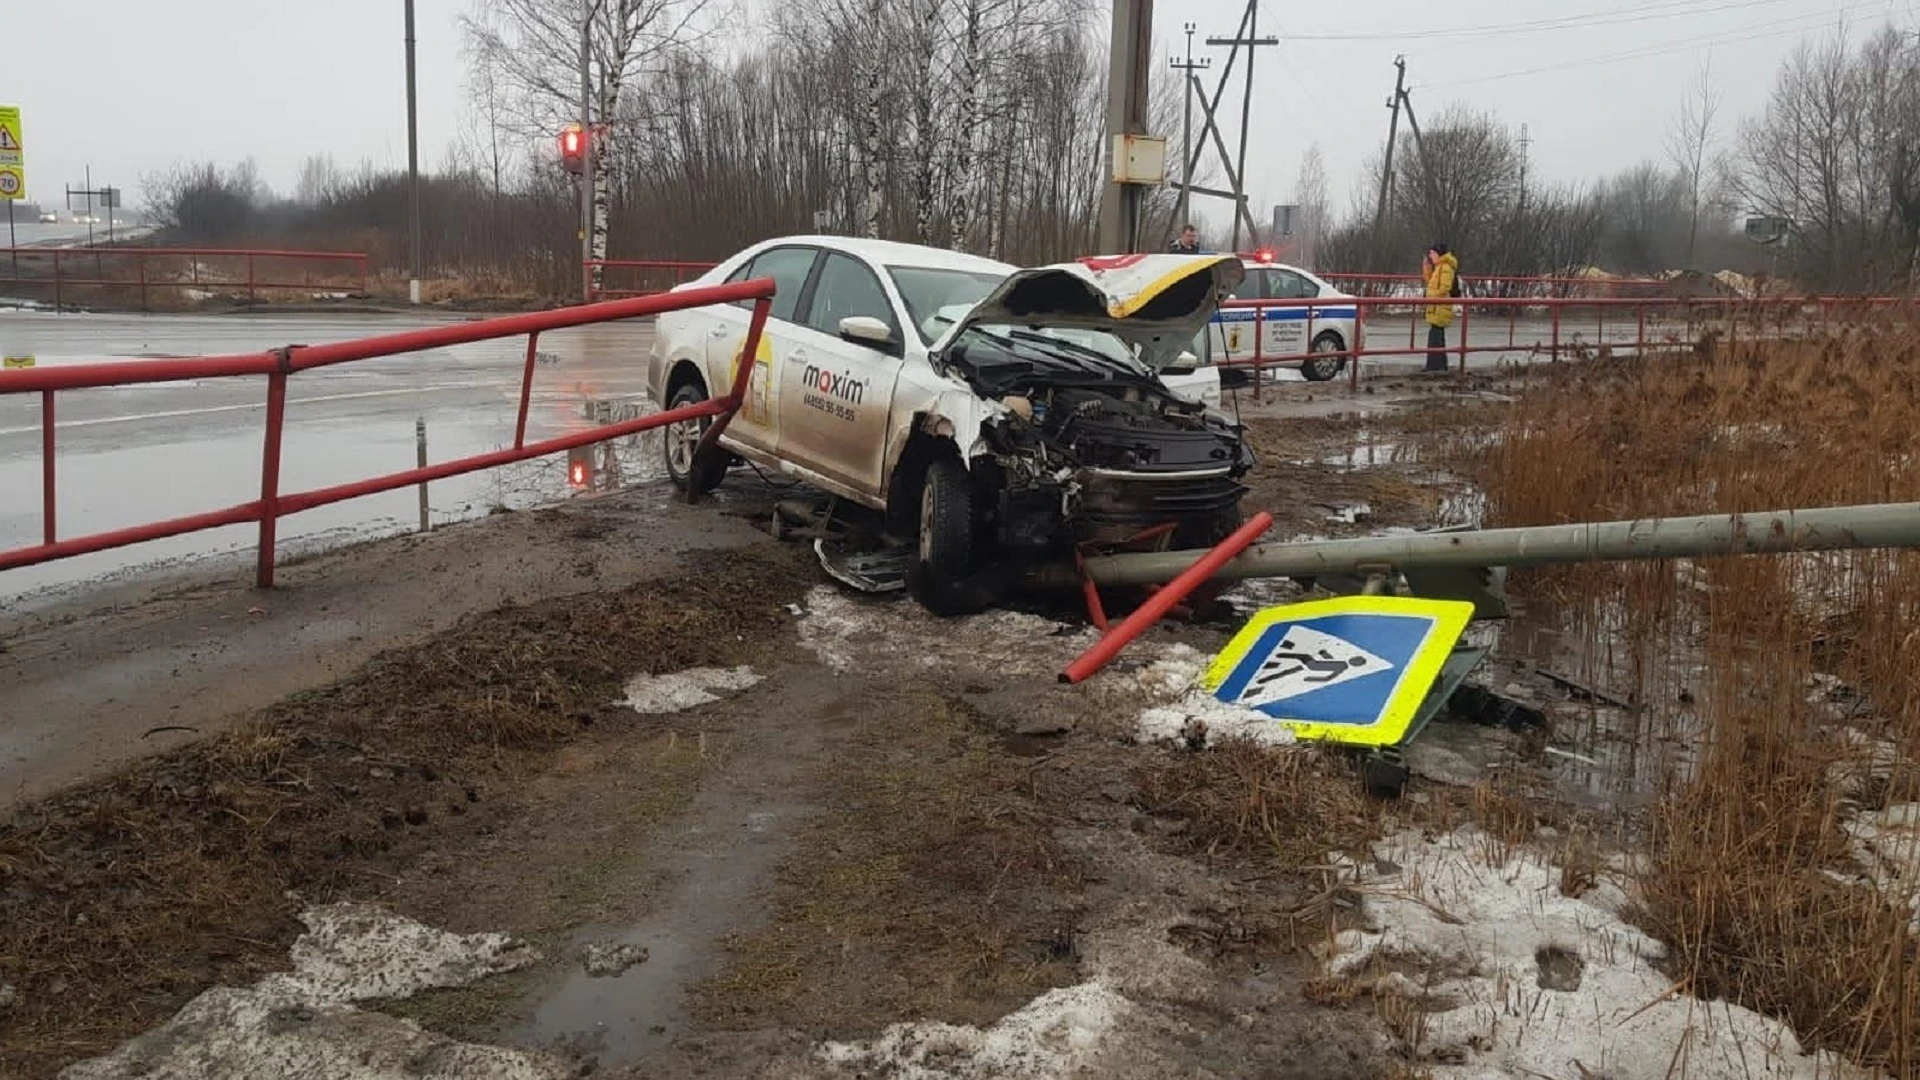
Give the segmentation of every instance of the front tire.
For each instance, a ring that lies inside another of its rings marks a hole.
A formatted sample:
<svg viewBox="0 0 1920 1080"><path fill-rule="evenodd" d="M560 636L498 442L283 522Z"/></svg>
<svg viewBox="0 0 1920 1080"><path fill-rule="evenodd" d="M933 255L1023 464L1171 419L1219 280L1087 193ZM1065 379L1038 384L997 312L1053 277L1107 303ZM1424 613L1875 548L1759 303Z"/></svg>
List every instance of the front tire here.
<svg viewBox="0 0 1920 1080"><path fill-rule="evenodd" d="M936 615L959 615L978 610L982 604L971 581L977 564L975 519L971 478L962 464L948 455L929 461L919 493L919 523L915 565L908 582L916 599Z"/></svg>
<svg viewBox="0 0 1920 1080"><path fill-rule="evenodd" d="M663 455L668 476L678 490L704 496L717 488L724 477L725 456L716 447L707 460L700 460L695 452L700 439L712 422L711 417L666 425L663 431ZM667 408L671 410L698 403L707 399L705 388L696 380L681 383L670 396Z"/></svg>
<svg viewBox="0 0 1920 1080"><path fill-rule="evenodd" d="M1301 369L1304 379L1313 382L1330 381L1344 369L1346 359L1338 355L1315 355L1303 362ZM1317 336L1312 343L1311 351L1316 354L1336 354L1345 351L1345 343L1337 332L1327 331Z"/></svg>

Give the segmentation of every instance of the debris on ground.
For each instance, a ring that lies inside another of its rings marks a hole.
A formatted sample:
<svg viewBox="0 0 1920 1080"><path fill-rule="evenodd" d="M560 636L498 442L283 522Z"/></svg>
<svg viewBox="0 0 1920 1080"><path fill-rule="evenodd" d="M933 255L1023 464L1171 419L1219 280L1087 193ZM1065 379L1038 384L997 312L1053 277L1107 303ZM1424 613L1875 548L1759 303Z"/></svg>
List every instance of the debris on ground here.
<svg viewBox="0 0 1920 1080"><path fill-rule="evenodd" d="M598 978L615 977L651 958L648 947L632 944L604 944L596 943L585 945L581 951L582 967L588 976Z"/></svg>
<svg viewBox="0 0 1920 1080"><path fill-rule="evenodd" d="M543 1054L460 1043L408 1021L352 1007L359 1001L404 999L426 989L462 986L536 962L535 951L500 934L448 934L368 904L340 903L310 909L300 916L309 929L291 947L292 972L269 974L250 988L215 987L197 996L161 1027L133 1039L109 1055L70 1066L59 1080L114 1080L159 1077L248 1078L283 1074L296 1061L301 1075L357 1080L556 1080L572 1075L572 1066Z"/></svg>
<svg viewBox="0 0 1920 1080"><path fill-rule="evenodd" d="M1274 747L1295 744L1294 733L1282 723L1261 712L1221 702L1197 684L1211 658L1188 645L1174 644L1135 676L1141 687L1161 700L1140 712L1136 736L1141 743L1172 743L1196 749L1242 739Z"/></svg>
<svg viewBox="0 0 1920 1080"><path fill-rule="evenodd" d="M1337 934L1326 960L1329 974L1355 981L1355 991L1405 1006L1384 1010L1405 1018L1396 1035L1441 1080L1473 1080L1488 1076L1663 1076L1681 1073L1696 1080L1744 1080L1756 1076L1805 1080L1873 1077L1828 1052L1806 1053L1788 1026L1731 1003L1695 999L1655 966L1667 956L1664 945L1621 918L1628 893L1605 877L1565 896L1565 869L1469 826L1431 840L1412 830L1376 843L1371 865L1353 865L1366 926Z"/></svg>
<svg viewBox="0 0 1920 1080"><path fill-rule="evenodd" d="M807 595L799 627L801 644L835 671L917 676L939 672L990 671L1006 678L1051 678L1099 638L1092 628L1078 628L1037 615L1000 609L958 620L931 615L916 604L851 596L834 587L818 586Z"/></svg>
<svg viewBox="0 0 1920 1080"><path fill-rule="evenodd" d="M642 714L661 714L678 712L720 700L722 695L747 689L759 683L762 677L749 666L742 665L730 669L701 667L657 675L639 674L626 684L624 698L619 704Z"/></svg>
<svg viewBox="0 0 1920 1080"><path fill-rule="evenodd" d="M935 1022L892 1024L877 1038L867 1043L828 1043L819 1050L821 1061L844 1070L843 1075L862 1078L880 1076L905 1080L1042 1080L1070 1075L1088 1066L1106 1038L1133 1009L1129 1001L1098 981L1051 990L986 1029Z"/></svg>

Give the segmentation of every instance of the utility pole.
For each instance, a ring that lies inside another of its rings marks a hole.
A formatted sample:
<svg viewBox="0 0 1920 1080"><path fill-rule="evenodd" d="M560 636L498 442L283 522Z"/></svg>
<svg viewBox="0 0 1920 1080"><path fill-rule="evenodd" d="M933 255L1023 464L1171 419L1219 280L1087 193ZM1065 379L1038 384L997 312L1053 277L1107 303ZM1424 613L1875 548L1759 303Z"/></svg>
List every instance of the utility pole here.
<svg viewBox="0 0 1920 1080"><path fill-rule="evenodd" d="M1193 39L1197 29L1196 24L1189 22L1184 25L1186 49L1184 62L1178 57L1170 59L1170 67L1183 71L1183 173L1178 215L1179 223L1174 228L1179 228L1191 220L1190 203L1194 166L1196 162L1193 152L1192 129L1193 96L1196 77L1193 72L1210 68L1210 58L1193 59Z"/></svg>
<svg viewBox="0 0 1920 1080"><path fill-rule="evenodd" d="M598 138L592 123L591 100L591 24L595 0L581 0L580 51L580 118L583 146L583 166L580 184L581 200L580 213L581 231L583 302L591 301L593 293L592 240L595 223L594 200L593 192Z"/></svg>
<svg viewBox="0 0 1920 1080"><path fill-rule="evenodd" d="M1109 166L1101 206L1097 242L1098 254L1121 254L1137 250L1143 186L1114 179L1121 171L1117 154L1122 150L1123 136L1145 134L1149 109L1148 98L1153 0L1113 0L1110 46L1109 94L1105 153Z"/></svg>
<svg viewBox="0 0 1920 1080"><path fill-rule="evenodd" d="M416 77L416 46L414 0L405 0L404 11L409 173L409 302L417 306L421 301L421 229L418 160Z"/></svg>
<svg viewBox="0 0 1920 1080"><path fill-rule="evenodd" d="M1392 111L1376 210L1373 245L1377 254L1383 246L1383 229L1394 177L1394 161L1400 105L1405 95L1404 83L1406 67L1404 55L1395 58L1396 85L1387 105Z"/></svg>
<svg viewBox="0 0 1920 1080"><path fill-rule="evenodd" d="M1524 220L1528 199L1527 176L1529 160L1530 137L1529 126L1523 122L1518 142L1520 150L1519 197L1520 216Z"/></svg>
<svg viewBox="0 0 1920 1080"><path fill-rule="evenodd" d="M1245 36L1226 38L1208 38L1206 42L1209 46L1229 46L1237 52L1243 46L1248 52L1243 97L1243 106L1235 171L1236 177L1234 192L1237 202L1243 206L1246 195L1244 188L1246 173L1245 162L1253 85L1255 50L1263 46L1278 46L1278 37L1257 37L1257 0L1248 0L1243 24L1246 28ZM1240 249L1242 217L1236 212L1233 235L1233 246L1236 251ZM1249 216L1247 224L1250 242L1257 246L1260 240Z"/></svg>

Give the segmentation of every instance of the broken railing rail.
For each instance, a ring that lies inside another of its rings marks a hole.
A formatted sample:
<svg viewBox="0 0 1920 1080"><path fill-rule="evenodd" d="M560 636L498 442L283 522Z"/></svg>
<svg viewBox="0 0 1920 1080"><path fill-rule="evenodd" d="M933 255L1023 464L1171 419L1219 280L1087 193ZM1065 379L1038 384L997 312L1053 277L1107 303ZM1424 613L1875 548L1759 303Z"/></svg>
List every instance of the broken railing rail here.
<svg viewBox="0 0 1920 1080"><path fill-rule="evenodd" d="M1258 544L1219 566L1211 576L1225 580L1266 577L1299 578L1361 576L1410 570L1516 568L1592 562L1811 552L1879 548L1920 548L1920 503L1894 503L1733 514L1720 514L1590 523L1422 533L1352 539ZM1104 586L1139 586L1171 581L1209 554L1203 550L1109 555L1085 559L1081 565L1055 564L1036 571L1035 584L1058 588L1079 588L1084 577Z"/></svg>
<svg viewBox="0 0 1920 1080"><path fill-rule="evenodd" d="M296 290L349 291L365 297L369 289L369 255L359 252L272 249L99 246L75 248L0 248L0 287L51 289L53 306L60 308L76 288L127 290L138 292L140 310L147 310L153 290L243 290L250 303L263 292ZM239 264L241 269L229 275L209 263ZM296 280L290 264L306 263Z"/></svg>
<svg viewBox="0 0 1920 1080"><path fill-rule="evenodd" d="M1450 298L1361 296L1276 300L1231 300L1221 303L1222 311L1253 310L1251 355L1214 358L1218 368L1263 368L1295 364L1328 354L1346 359L1349 385L1358 387L1360 359L1445 354L1456 372L1465 373L1469 354L1544 354L1548 358L1694 348L1701 331L1721 331L1724 345L1774 333L1790 325L1831 325L1839 318L1877 312L1920 309L1920 299L1884 296L1728 298L1724 297ZM1267 351L1265 340L1268 322L1297 320L1304 309L1306 328L1300 340L1311 345L1322 329L1351 322L1357 339L1330 353ZM1436 305L1456 308L1444 348L1426 345L1424 311ZM1377 319L1383 315L1405 319L1406 339L1387 344L1389 331ZM1353 317L1323 315L1326 309L1353 310Z"/></svg>
<svg viewBox="0 0 1920 1080"><path fill-rule="evenodd" d="M755 304L743 355L753 355L774 294L774 282L763 278L663 295L625 299L319 345L295 345L259 353L186 359L138 360L0 371L0 395L38 393L41 398L43 539L40 544L0 551L0 571L229 525L258 523L257 585L272 586L278 519L312 508L569 450L681 421L713 417L709 438L717 438L743 399L753 364L740 364L726 395L675 409L533 443L524 440L539 333L715 304L752 300ZM230 507L66 539L57 536L56 395L59 391L242 376L266 376L267 392L260 498ZM307 491L288 493L279 490L288 378L310 369L525 334L528 338L513 448Z"/></svg>

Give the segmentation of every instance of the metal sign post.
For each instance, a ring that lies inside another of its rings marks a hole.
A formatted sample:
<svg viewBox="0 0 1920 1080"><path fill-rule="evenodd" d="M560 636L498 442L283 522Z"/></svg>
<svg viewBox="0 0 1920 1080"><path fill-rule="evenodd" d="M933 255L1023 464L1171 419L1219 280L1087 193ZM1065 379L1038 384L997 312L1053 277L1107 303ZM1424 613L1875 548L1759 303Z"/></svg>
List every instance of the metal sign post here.
<svg viewBox="0 0 1920 1080"><path fill-rule="evenodd" d="M10 256L13 264L12 277L16 282L19 278L14 204L25 196L26 186L24 163L24 151L19 108L14 106L0 106L0 200L6 203L7 209Z"/></svg>

